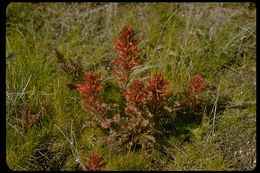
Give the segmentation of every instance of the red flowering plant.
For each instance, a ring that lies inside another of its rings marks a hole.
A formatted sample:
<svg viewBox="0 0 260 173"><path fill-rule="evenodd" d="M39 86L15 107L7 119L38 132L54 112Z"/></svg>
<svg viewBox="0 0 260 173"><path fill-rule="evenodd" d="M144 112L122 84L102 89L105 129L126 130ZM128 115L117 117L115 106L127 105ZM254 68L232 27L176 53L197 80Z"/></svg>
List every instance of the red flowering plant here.
<svg viewBox="0 0 260 173"><path fill-rule="evenodd" d="M103 116L107 111L107 107L105 103L103 102L102 101L99 96L99 93L102 89L101 81L102 83L102 81L100 77L95 75L92 71L87 70L84 74L84 82L81 84L76 84L77 90L80 94L81 94L82 98L81 102L85 110L93 114L94 115L93 119L99 124L102 126L106 120Z"/></svg>
<svg viewBox="0 0 260 173"><path fill-rule="evenodd" d="M100 171L102 170L100 169L106 165L106 161L105 163L102 155L102 154L94 152L94 154L93 152L85 163L85 166L88 171Z"/></svg>
<svg viewBox="0 0 260 173"><path fill-rule="evenodd" d="M131 85L130 85L126 91L124 91L122 95L124 96L127 101L135 106L137 106L141 105L146 102L147 98L149 97L148 93L145 88L144 86L144 82L140 80L137 80L133 81Z"/></svg>
<svg viewBox="0 0 260 173"><path fill-rule="evenodd" d="M134 70L138 68L141 61L137 56L139 50L137 46L139 42L138 40L134 38L135 34L134 30L132 26L125 26L120 33L120 37L115 41L115 48L119 56L111 63L115 64L115 69L112 73L118 80L122 90L122 95L125 99L126 102L124 110L118 117L120 116L119 126L117 131L112 131L108 142L114 145L125 146L129 149L130 148L136 150L137 145L138 146L149 151L153 146L156 140L154 137L158 130L156 130L155 126L157 122L155 119L160 116L162 112L156 112L159 107L160 102L164 100L171 95L168 91L168 87L169 81L164 80L163 74L155 74L154 79L148 80L134 80L130 83L130 78L131 74ZM112 136L114 139L113 141Z"/></svg>
<svg viewBox="0 0 260 173"><path fill-rule="evenodd" d="M101 84L100 86L101 79L95 75L92 71L86 71L84 74L84 83L82 84L76 84L78 92L84 96L84 97L89 98L93 100L96 98L97 92L101 90L102 88Z"/></svg>
<svg viewBox="0 0 260 173"><path fill-rule="evenodd" d="M195 99L198 98L198 94L204 91L205 89L205 79L200 75L197 75L193 76L189 82L188 86L188 90L189 96L191 99Z"/></svg>
<svg viewBox="0 0 260 173"><path fill-rule="evenodd" d="M119 81L119 85L123 88L125 88L128 83L130 79L130 74L137 68L141 61L137 56L137 55L140 51L138 47L137 47L139 43L139 40L135 38L135 32L134 28L130 25L129 26L125 26L120 33L119 38L115 39L114 43L114 47L118 55L112 62L116 67L116 70L112 71L112 75L118 79Z"/></svg>
<svg viewBox="0 0 260 173"><path fill-rule="evenodd" d="M161 100L165 100L167 98L172 95L168 90L169 81L165 80L163 75L161 74L155 74L153 79L152 80L148 80L147 83L148 83L147 90L150 97L150 105L153 110L154 111L152 111L155 115L158 104Z"/></svg>
<svg viewBox="0 0 260 173"><path fill-rule="evenodd" d="M205 110L205 104L206 98L203 94L206 88L206 82L204 78L200 75L199 74L192 76L190 80L188 81L188 85L184 93L182 93L182 97L178 100L176 105L175 106L176 111L177 109L177 114L190 121L190 120L194 120L198 123L200 123L202 119L202 113L204 108Z"/></svg>
<svg viewBox="0 0 260 173"><path fill-rule="evenodd" d="M117 53L117 57L112 62L114 65L114 70L112 71L112 75L117 81L119 85L118 91L120 99L115 101L113 104L105 99L109 92L102 92L106 85L108 85L108 80L103 81L100 77L96 75L91 71L86 71L84 74L84 82L81 84L77 84L77 91L82 95L82 104L86 111L92 113L93 117L90 121L93 121L108 134L106 144L113 147L118 150L124 150L129 149L134 150L143 149L146 151L151 151L158 140L157 137L161 132L165 126L165 122L169 122L166 118L174 119L176 109L183 109L173 104L168 100L174 100L175 96L168 89L170 81L166 80L163 74L159 73L154 74L153 79L141 79L131 80L131 74L141 65L141 59L137 56L140 51L138 47L139 41L136 37L135 31L131 25L124 27L120 33L118 38L114 40L114 47ZM187 96L184 103L180 106L185 107L187 103L192 102L199 99L199 95L205 88L205 81L201 76L197 75L190 80L188 85ZM92 165L92 162L87 165ZM171 129L171 125L168 125Z"/></svg>
<svg viewBox="0 0 260 173"><path fill-rule="evenodd" d="M195 108L201 105L200 103L203 99L202 95L201 95L205 89L205 84L206 84L205 80L202 76L197 74L198 75L195 75L190 79L188 84L187 95L188 95L186 99L186 105L190 105L188 106L192 109L197 109Z"/></svg>

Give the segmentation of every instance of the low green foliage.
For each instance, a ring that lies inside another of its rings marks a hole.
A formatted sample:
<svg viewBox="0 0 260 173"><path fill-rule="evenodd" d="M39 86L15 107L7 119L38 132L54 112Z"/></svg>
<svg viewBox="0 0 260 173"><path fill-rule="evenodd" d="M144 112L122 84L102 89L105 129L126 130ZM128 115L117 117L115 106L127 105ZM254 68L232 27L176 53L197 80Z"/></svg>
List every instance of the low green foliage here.
<svg viewBox="0 0 260 173"><path fill-rule="evenodd" d="M108 162L104 170L110 170L127 171L144 171L149 169L150 165L150 160L145 153L139 152L134 152L136 153L130 152L128 153L116 154L114 155L108 156L112 158L107 158Z"/></svg>
<svg viewBox="0 0 260 173"><path fill-rule="evenodd" d="M186 144L182 147L184 151L178 151L175 156L176 160L171 164L169 166L169 170L200 170L198 171L206 170L204 171L215 170L222 171L229 170L229 163L223 160L222 152L221 152L220 148L217 144L206 142L208 141L198 141L191 144Z"/></svg>

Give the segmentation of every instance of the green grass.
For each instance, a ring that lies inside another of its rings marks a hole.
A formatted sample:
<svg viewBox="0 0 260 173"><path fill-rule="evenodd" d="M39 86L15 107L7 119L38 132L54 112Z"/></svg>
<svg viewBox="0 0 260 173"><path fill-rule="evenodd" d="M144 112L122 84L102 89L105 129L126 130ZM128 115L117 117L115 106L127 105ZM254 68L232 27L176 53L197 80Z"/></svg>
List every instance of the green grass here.
<svg viewBox="0 0 260 173"><path fill-rule="evenodd" d="M6 67L6 121L7 127L6 150L8 166L13 170L82 170L76 157L85 161L91 152L96 151L103 153L106 163L104 170L252 170L256 165L256 103L256 9L252 4L246 3L134 3L127 4L95 3L12 3L6 9L6 56L15 53L15 57ZM177 94L185 90L187 86L187 82L192 75L201 74L206 78L207 84L211 90L208 96L212 97L212 103L217 102L216 106L222 101L227 103L225 110L214 113L208 110L201 125L194 130L192 140L188 142L175 137L168 138L166 149L168 154L164 155L158 150L148 156L142 151L135 153L118 153L103 147L104 134L96 128L82 130L83 123L90 115L81 108L79 95L65 86L69 79L60 69L56 62L55 55L51 48L55 47L67 57L81 61L85 69L91 68L101 75L108 77L111 71L110 64L111 60L117 56L113 48L113 40L125 24L131 24L138 32L138 37L141 41L140 46L142 51L140 55L144 62L143 66L131 76L136 79L145 74L151 76L156 72L163 72L167 79L171 80L170 90ZM40 122L27 129L21 123L26 105L34 115L40 116ZM68 138L73 131L75 143L77 144L77 157L72 154L73 147L61 132L62 130ZM170 159L168 155L172 155L175 159ZM230 105L240 105L235 108Z"/></svg>
<svg viewBox="0 0 260 173"><path fill-rule="evenodd" d="M191 144L186 145L182 146L184 151L177 151L176 154L176 159L174 162L169 164L169 170L200 170L198 171L204 170L208 171L213 170L222 171L226 170L230 170L229 167L229 162L223 159L223 155L218 144L212 143L205 141L199 141Z"/></svg>

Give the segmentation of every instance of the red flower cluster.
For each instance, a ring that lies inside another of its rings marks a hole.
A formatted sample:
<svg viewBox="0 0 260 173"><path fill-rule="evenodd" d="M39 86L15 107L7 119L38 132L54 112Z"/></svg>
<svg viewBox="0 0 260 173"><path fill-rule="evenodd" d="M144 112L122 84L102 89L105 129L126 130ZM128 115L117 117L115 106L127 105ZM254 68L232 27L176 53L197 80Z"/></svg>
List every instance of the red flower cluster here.
<svg viewBox="0 0 260 173"><path fill-rule="evenodd" d="M205 79L199 75L194 75L196 76L193 76L189 82L188 88L189 94L190 97L194 97L196 94L197 93L204 91L205 87Z"/></svg>
<svg viewBox="0 0 260 173"><path fill-rule="evenodd" d="M147 81L147 88L145 88L143 81L137 80L133 81L133 83L129 86L127 90L123 92L123 96L125 97L127 101L135 106L138 106L143 104L149 99L151 99L153 105L157 104L160 100L165 98L171 94L168 91L168 87L169 81L166 81L163 76L162 74L155 74L154 77L154 79L150 80Z"/></svg>
<svg viewBox="0 0 260 173"><path fill-rule="evenodd" d="M116 50L119 55L119 56L123 57L127 59L129 59L136 56L139 51L139 50L137 47L139 40L135 39L135 32L134 28L130 25L131 26L125 26L120 33L119 39L115 40L114 46Z"/></svg>
<svg viewBox="0 0 260 173"><path fill-rule="evenodd" d="M77 87L78 92L86 97L94 98L96 95L98 91L102 90L102 86L99 84L101 81L101 79L99 77L95 76L93 72L91 71L86 71L84 74L84 78L85 80L83 84L78 84L76 85Z"/></svg>
<svg viewBox="0 0 260 173"><path fill-rule="evenodd" d="M83 96L81 102L84 110L93 114L92 121L84 123L84 127L88 127L91 125L97 125L109 135L106 143L114 146L116 150L129 149L137 151L137 146L140 146L142 150L151 151L157 139L157 134L163 130L166 116L174 110L174 114L179 115L179 113L185 115L195 115L195 111L200 109L200 99L197 94L201 92L205 89L205 80L200 75L196 75L189 81L187 90L185 92L183 98L181 94L181 100L175 100L180 97L173 97L172 93L168 91L169 81L165 79L164 75L160 73L154 75L151 79L143 80L133 80L130 84L131 73L138 68L141 61L137 56L140 51L138 48L139 40L135 39L135 31L131 25L123 28L120 33L118 38L114 42L114 47L118 55L112 62L115 68L111 75L117 78L120 86L119 90L115 95L119 94L126 99L122 102L117 96L111 102L109 97L114 95L114 89L107 93L97 94L102 90L101 79L91 71L84 72L84 83L76 85L79 93ZM105 164L101 154L97 153L92 153L89 158L85 163L85 167L89 170L95 171L100 170ZM107 83L109 87L113 87L114 83ZM177 101L174 105L172 101ZM168 100L169 97L174 98Z"/></svg>
<svg viewBox="0 0 260 173"><path fill-rule="evenodd" d="M143 81L139 80L135 80L128 88L126 91L124 91L122 95L125 97L128 102L136 106L140 105L146 102L146 101L148 97L149 96L145 90L145 87Z"/></svg>
<svg viewBox="0 0 260 173"><path fill-rule="evenodd" d="M78 92L83 96L81 102L81 103L85 110L89 111L90 112L94 115L93 119L97 119L95 120L99 123L103 122L103 120L102 116L107 112L107 108L106 104L102 102L98 96L98 92L102 90L102 86L100 85L101 81L101 78L97 76L91 71L86 71L84 74L84 83L82 84L78 84L76 85L77 89Z"/></svg>
<svg viewBox="0 0 260 173"><path fill-rule="evenodd" d="M170 94L168 92L168 87L169 81L167 81L165 80L163 75L161 74L155 74L154 77L154 79L150 80L147 81L148 84L147 89L149 95L153 97L152 99L156 102L157 102L162 99L163 99Z"/></svg>
<svg viewBox="0 0 260 173"><path fill-rule="evenodd" d="M132 26L131 25L129 26L125 26L120 33L120 34L119 38L115 40L114 45L114 47L117 53L118 53L118 57L111 62L118 68L111 73L115 77L125 85L126 85L129 80L130 73L136 68L136 66L140 64L140 60L136 57L140 50L138 48L139 40L135 39L135 32Z"/></svg>
<svg viewBox="0 0 260 173"><path fill-rule="evenodd" d="M103 160L102 154L97 153L93 153L89 156L91 157L86 161L85 166L88 169L86 170L93 171L100 171L102 167L106 165L106 164Z"/></svg>

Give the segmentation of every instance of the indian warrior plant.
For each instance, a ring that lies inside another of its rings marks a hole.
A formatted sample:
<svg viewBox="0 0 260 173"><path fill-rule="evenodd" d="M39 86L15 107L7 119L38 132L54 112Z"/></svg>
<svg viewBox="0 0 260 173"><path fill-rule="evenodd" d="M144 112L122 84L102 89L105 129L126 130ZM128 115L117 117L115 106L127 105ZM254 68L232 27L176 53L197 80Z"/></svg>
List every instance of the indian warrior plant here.
<svg viewBox="0 0 260 173"><path fill-rule="evenodd" d="M84 127L91 125L99 126L107 135L106 145L110 146L119 151L126 150L135 151L141 149L148 152L153 150L158 140L157 136L161 133L163 127L160 125L166 115L173 114L175 109L182 108L188 105L196 105L200 93L204 91L205 87L205 79L198 74L192 77L188 84L186 98L182 99L177 106L168 101L175 98L173 94L168 89L170 82L166 79L162 73L157 73L150 79L144 78L131 80L131 74L140 67L142 61L139 57L140 51L138 47L140 40L136 39L136 33L132 25L127 25L121 30L119 37L114 40L114 45L117 55L112 62L114 67L111 75L116 79L121 99L112 104L105 99L106 92L101 92L108 81L103 79L90 70L83 72L81 67L71 60L69 61L71 65L65 62L62 66L61 60L65 61L56 49L56 55L60 57L58 60L63 70L69 69L69 73L75 74L75 78L83 77L83 82L75 85L75 87L81 96L81 103L84 109L92 115L92 119L85 122ZM79 69L78 73L75 69Z"/></svg>

